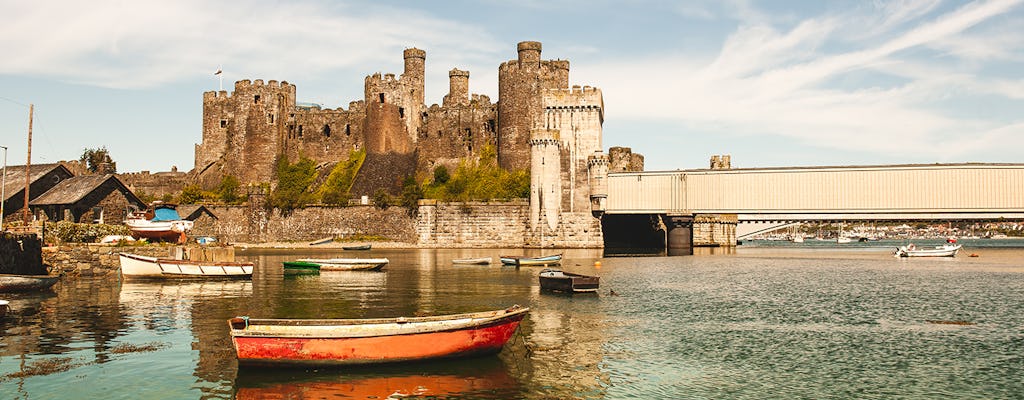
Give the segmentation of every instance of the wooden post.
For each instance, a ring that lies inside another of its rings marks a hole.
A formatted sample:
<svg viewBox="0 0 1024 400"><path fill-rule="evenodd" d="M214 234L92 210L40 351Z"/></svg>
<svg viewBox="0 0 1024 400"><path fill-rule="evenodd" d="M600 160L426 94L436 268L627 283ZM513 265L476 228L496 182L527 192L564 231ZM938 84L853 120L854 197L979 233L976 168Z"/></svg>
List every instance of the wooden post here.
<svg viewBox="0 0 1024 400"><path fill-rule="evenodd" d="M31 221L31 213L29 207L30 192L31 174L30 175L31 157L32 131L34 104L30 104L30 110L28 130L28 134L27 157L25 178L26 182L25 186L24 201L23 220L26 228L28 227Z"/></svg>

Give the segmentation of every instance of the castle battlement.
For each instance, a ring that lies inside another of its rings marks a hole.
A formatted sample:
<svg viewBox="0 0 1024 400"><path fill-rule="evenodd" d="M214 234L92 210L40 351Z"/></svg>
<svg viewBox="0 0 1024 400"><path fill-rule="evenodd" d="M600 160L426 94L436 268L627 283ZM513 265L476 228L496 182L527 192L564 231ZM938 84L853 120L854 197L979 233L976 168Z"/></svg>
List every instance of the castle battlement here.
<svg viewBox="0 0 1024 400"><path fill-rule="evenodd" d="M546 108L564 108L569 107L591 109L603 109L603 93L599 88L588 86L582 86L576 85L570 88L556 89L548 89L543 92L544 103Z"/></svg>

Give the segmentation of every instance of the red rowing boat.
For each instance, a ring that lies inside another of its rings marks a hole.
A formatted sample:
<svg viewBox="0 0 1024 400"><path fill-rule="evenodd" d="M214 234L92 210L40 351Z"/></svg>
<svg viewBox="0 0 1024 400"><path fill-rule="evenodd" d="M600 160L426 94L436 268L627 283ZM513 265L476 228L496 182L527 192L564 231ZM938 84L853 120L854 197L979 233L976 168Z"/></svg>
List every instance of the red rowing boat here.
<svg viewBox="0 0 1024 400"><path fill-rule="evenodd" d="M418 361L431 359L473 356L499 352L512 336L530 308L514 306L507 309L475 313L425 317L406 317L375 319L253 319L246 317L238 317L228 320L232 340L240 365L334 366Z"/></svg>

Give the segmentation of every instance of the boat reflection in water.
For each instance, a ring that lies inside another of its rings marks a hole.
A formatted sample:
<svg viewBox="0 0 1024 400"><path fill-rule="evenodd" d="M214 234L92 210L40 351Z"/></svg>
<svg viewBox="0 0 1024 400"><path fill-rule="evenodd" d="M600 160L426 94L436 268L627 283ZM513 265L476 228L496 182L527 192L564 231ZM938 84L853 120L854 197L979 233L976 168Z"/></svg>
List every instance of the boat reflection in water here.
<svg viewBox="0 0 1024 400"><path fill-rule="evenodd" d="M270 370L240 368L235 384L235 399L243 400L256 399L310 399L343 398L380 399L404 397L502 399L524 397L523 389L507 370L503 362L498 357L483 357L474 359L368 367L362 366L357 369L330 369L317 372L306 370Z"/></svg>

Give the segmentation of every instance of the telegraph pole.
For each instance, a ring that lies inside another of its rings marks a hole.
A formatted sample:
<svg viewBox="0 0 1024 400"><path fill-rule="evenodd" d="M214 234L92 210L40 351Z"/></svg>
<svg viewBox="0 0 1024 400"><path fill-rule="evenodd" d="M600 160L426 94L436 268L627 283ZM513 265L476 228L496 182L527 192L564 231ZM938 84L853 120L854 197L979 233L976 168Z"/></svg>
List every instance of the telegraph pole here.
<svg viewBox="0 0 1024 400"><path fill-rule="evenodd" d="M31 159L32 131L33 114L34 110L34 104L29 104L30 109L28 131L27 159L26 163L24 201L23 220L26 228L28 227L31 221L31 214L29 206L31 175L30 173Z"/></svg>

